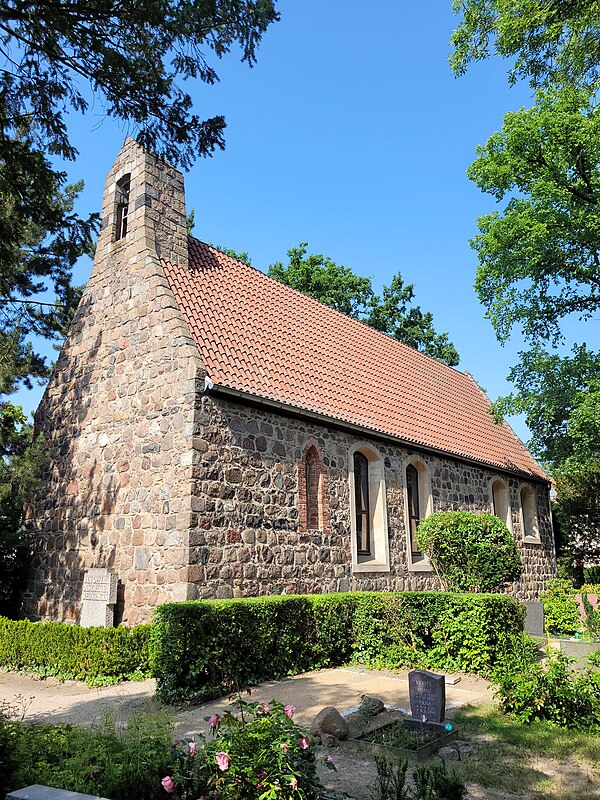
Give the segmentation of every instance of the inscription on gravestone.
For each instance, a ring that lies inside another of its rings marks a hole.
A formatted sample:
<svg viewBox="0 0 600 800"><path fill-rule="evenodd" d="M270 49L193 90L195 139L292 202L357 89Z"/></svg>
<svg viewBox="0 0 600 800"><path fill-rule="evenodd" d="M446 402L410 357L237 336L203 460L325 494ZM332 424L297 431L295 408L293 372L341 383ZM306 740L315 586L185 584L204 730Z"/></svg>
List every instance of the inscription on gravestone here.
<svg viewBox="0 0 600 800"><path fill-rule="evenodd" d="M82 596L82 609L80 625L86 627L96 626L101 627L112 627L114 620L114 608L117 598L117 575L105 568L94 568L88 570L84 577Z"/></svg>
<svg viewBox="0 0 600 800"><path fill-rule="evenodd" d="M423 670L413 670L408 674L409 686L409 693L412 717L421 720L425 717L428 722L443 723L445 716L445 680L443 675L439 675Z"/></svg>

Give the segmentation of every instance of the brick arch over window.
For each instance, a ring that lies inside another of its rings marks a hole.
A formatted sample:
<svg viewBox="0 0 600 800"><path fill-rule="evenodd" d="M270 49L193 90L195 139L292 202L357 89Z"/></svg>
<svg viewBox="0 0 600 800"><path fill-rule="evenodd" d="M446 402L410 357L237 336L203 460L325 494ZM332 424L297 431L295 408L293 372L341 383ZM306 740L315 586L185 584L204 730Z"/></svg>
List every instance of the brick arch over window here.
<svg viewBox="0 0 600 800"><path fill-rule="evenodd" d="M299 496L298 509L300 531L318 530L327 533L330 527L329 518L329 510L327 502L328 475L317 445L309 444L306 448L299 464L298 479L298 492Z"/></svg>

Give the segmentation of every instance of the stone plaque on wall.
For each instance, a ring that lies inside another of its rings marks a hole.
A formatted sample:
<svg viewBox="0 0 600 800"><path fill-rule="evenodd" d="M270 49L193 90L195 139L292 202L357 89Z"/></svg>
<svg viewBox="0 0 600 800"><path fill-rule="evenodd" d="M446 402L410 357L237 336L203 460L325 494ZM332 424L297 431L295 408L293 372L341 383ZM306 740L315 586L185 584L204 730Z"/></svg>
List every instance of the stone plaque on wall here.
<svg viewBox="0 0 600 800"><path fill-rule="evenodd" d="M524 627L525 632L535 636L544 636L544 612L542 603L538 601L524 601L526 612Z"/></svg>
<svg viewBox="0 0 600 800"><path fill-rule="evenodd" d="M81 627L112 627L114 620L114 608L117 598L117 575L106 568L93 568L86 571L84 578L82 597L82 610L80 623Z"/></svg>
<svg viewBox="0 0 600 800"><path fill-rule="evenodd" d="M443 675L439 675L423 670L413 670L408 674L410 703L412 717L421 720L438 723L443 722L445 717L445 680Z"/></svg>

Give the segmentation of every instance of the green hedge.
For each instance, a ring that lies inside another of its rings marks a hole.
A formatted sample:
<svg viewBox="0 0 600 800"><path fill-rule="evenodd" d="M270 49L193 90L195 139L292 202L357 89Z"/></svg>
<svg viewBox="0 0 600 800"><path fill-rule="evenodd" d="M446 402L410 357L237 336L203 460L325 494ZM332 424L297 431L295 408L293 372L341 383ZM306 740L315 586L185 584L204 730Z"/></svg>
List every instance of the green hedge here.
<svg viewBox="0 0 600 800"><path fill-rule="evenodd" d="M163 605L158 608L152 628L152 671L157 680L157 697L166 702L207 698L260 681L350 662L363 663L374 667L397 668L406 666L488 674L498 659L510 649L512 637L523 629L524 607L514 598L501 595L458 594L434 592L408 592L404 593L356 593L287 597L267 597L220 601L200 601Z"/></svg>
<svg viewBox="0 0 600 800"><path fill-rule="evenodd" d="M56 622L33 622L26 620L16 621L0 617L0 668L54 676L64 679L78 679L94 685L112 683L128 678L141 679L150 675L149 656L150 626L144 625L133 628L87 628Z"/></svg>

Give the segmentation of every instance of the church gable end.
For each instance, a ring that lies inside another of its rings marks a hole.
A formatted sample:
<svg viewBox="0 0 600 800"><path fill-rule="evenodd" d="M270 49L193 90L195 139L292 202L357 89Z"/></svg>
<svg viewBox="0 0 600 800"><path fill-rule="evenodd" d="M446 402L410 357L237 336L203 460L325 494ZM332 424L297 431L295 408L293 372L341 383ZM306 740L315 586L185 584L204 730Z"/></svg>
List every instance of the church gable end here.
<svg viewBox="0 0 600 800"><path fill-rule="evenodd" d="M32 615L71 620L79 619L83 574L88 567L109 567L119 578L118 618L133 624L159 602L186 598L191 499L190 494L194 416L197 385L203 385L204 373L199 354L167 282L160 261L161 255L187 268L187 238L183 178L178 171L158 161L129 139L124 145L106 181L102 214L102 226L91 277L36 416L36 428L46 435L50 456L43 497L38 497L30 524L37 534L32 577L24 609Z"/></svg>

